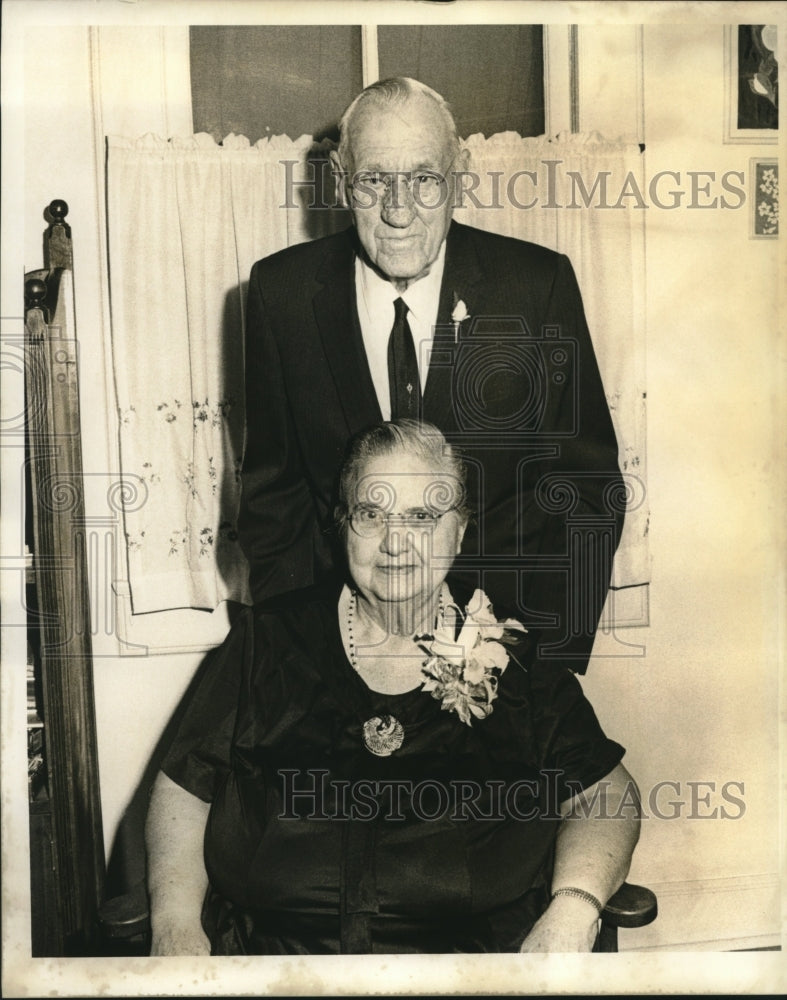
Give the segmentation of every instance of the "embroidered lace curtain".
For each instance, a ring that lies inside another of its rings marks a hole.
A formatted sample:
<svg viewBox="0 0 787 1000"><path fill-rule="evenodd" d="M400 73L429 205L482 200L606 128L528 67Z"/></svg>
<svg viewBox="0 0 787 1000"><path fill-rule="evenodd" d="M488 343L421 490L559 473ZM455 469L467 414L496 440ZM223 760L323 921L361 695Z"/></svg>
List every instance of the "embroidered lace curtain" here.
<svg viewBox="0 0 787 1000"><path fill-rule="evenodd" d="M248 275L253 261L284 247L343 228L350 221L343 211L324 207L334 202L328 171L314 168L326 153L306 135L295 141L281 135L250 145L246 138L230 135L220 147L205 133L178 140L147 135L137 140L108 139L108 203L112 346L117 402L129 582L134 614L187 607L213 608L227 598L248 602L247 569L235 536L244 430L243 363L243 316ZM570 204L572 169L581 175L588 191L598 170L610 171L607 197L615 200L627 172L639 172L639 151L588 136L572 136L551 142L506 133L488 138L470 137L471 170L482 178L475 205L469 197L455 215L460 221L549 245L568 254L576 268L620 443L622 467L639 477L630 479L631 511L615 567L615 586L642 584L648 579L644 486L638 495L635 483L644 482L643 339L638 317L642 315L641 219L628 198L622 209L550 207ZM498 207L491 206L493 171L500 172ZM538 179L520 175L508 192L509 177L526 169ZM531 209L517 208L536 197L540 205Z"/></svg>

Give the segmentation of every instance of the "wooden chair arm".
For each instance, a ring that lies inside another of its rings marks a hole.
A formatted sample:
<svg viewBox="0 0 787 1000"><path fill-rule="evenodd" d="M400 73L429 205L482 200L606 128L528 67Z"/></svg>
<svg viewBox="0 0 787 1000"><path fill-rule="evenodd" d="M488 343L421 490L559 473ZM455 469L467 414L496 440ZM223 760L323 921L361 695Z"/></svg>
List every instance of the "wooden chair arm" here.
<svg viewBox="0 0 787 1000"><path fill-rule="evenodd" d="M644 887L624 882L615 894L608 901L601 917L602 921L614 927L623 928L633 928L645 926L654 921L658 913L657 898L652 891Z"/></svg>
<svg viewBox="0 0 787 1000"><path fill-rule="evenodd" d="M145 882L140 882L126 894L106 900L99 908L98 918L101 929L106 939L128 939L140 936L148 937L150 933L150 914L148 897Z"/></svg>
<svg viewBox="0 0 787 1000"><path fill-rule="evenodd" d="M656 896L652 891L644 887L628 883L624 883L609 900L601 915L601 924L597 941L594 951L605 953L614 953L618 951L618 928L635 928L645 926L655 920L658 910Z"/></svg>

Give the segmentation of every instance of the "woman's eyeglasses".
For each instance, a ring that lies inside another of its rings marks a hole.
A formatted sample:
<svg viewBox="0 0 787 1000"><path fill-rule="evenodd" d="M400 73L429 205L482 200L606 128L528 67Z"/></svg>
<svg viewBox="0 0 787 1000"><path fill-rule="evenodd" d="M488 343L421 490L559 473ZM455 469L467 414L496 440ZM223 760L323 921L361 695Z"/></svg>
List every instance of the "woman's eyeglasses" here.
<svg viewBox="0 0 787 1000"><path fill-rule="evenodd" d="M395 514L373 506L362 506L354 509L349 515L348 519L353 530L358 536L366 538L382 535L393 524L400 525L405 528L430 531L436 528L444 516L458 508L452 507L442 511L436 511L425 508L414 508L403 514Z"/></svg>

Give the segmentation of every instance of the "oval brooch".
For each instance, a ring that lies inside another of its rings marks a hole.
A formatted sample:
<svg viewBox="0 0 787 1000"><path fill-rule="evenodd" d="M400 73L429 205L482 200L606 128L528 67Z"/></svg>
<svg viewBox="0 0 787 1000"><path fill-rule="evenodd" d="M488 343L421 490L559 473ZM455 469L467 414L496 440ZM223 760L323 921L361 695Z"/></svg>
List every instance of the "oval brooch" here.
<svg viewBox="0 0 787 1000"><path fill-rule="evenodd" d="M404 732L402 724L392 716L387 715L382 717L374 717L363 724L363 736L365 745L372 754L383 757L387 757L400 748L404 739Z"/></svg>

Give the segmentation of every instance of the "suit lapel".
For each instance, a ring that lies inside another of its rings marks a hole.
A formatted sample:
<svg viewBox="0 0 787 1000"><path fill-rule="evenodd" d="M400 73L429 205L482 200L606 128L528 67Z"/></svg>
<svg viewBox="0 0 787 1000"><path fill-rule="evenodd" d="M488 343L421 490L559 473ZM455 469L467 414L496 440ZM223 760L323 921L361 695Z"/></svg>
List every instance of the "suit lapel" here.
<svg viewBox="0 0 787 1000"><path fill-rule="evenodd" d="M325 258L315 277L322 286L313 299L314 316L350 434L382 420L382 416L368 365L358 318L355 295L354 265L356 253L355 230L351 228ZM485 309L483 271L472 242L471 230L453 221L447 237L446 255L432 356L423 400L423 417L446 432L457 429L453 409L452 379L456 350L451 316L458 299L464 302L471 318L483 314ZM460 329L459 339L467 336L468 321Z"/></svg>
<svg viewBox="0 0 787 1000"><path fill-rule="evenodd" d="M350 434L382 419L364 348L356 306L354 272L355 253L353 229L346 231L346 240L339 244L324 260L316 276L323 287L313 297L314 316Z"/></svg>
<svg viewBox="0 0 787 1000"><path fill-rule="evenodd" d="M482 281L483 272L471 239L471 231L457 222L452 222L446 241L446 254L432 355L424 396L423 417L445 432L457 429L453 405L452 381L456 350L454 325L451 316L458 301L463 301L471 318L483 313L485 306L483 299L484 289ZM459 341L468 334L468 322L464 321L459 331Z"/></svg>

